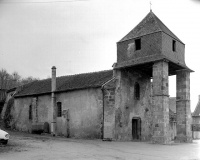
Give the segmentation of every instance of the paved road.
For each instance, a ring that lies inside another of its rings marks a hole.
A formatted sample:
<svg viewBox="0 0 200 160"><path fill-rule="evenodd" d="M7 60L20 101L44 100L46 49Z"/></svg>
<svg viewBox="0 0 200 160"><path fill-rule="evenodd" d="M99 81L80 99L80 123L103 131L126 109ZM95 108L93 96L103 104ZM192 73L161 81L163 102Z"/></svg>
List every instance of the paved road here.
<svg viewBox="0 0 200 160"><path fill-rule="evenodd" d="M161 145L152 144L141 142L104 142L100 140L82 140L61 138L48 136L34 135L16 132L11 132L11 138L9 144L6 146L0 146L0 160L134 160L196 160L200 160L200 140L196 140L191 144L183 144Z"/></svg>

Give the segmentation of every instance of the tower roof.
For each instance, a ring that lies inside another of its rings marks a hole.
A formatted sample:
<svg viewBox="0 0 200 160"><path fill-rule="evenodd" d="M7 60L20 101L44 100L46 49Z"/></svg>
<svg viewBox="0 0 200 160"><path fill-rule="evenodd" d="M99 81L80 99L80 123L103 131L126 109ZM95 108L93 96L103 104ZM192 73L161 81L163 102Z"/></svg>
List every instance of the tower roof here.
<svg viewBox="0 0 200 160"><path fill-rule="evenodd" d="M146 35L157 32L163 32L167 34L175 39L180 42L183 43L176 35L172 33L158 17L151 11L150 11L144 19L132 30L124 37L118 42L122 42L130 39L132 39Z"/></svg>

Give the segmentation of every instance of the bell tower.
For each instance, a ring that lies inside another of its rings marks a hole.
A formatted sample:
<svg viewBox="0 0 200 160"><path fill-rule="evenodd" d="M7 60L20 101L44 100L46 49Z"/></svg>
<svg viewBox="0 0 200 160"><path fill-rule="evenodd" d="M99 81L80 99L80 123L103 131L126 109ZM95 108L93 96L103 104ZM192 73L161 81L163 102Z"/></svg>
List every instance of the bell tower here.
<svg viewBox="0 0 200 160"><path fill-rule="evenodd" d="M124 70L132 70L137 71L144 74L148 76L153 79L152 100L152 126L153 134L151 139L153 143L157 143L166 144L171 141L169 133L169 107L168 76L173 75L177 76L177 99L176 103L177 125L177 135L176 140L182 142L192 142L192 136L190 128L191 119L190 102L190 72L194 72L186 66L185 61L185 44L163 24L163 23L151 10L144 19L132 30L123 38L117 43L117 62L113 69L116 70L118 81L116 82L120 83L120 79L123 74ZM119 86L122 84L116 84Z"/></svg>

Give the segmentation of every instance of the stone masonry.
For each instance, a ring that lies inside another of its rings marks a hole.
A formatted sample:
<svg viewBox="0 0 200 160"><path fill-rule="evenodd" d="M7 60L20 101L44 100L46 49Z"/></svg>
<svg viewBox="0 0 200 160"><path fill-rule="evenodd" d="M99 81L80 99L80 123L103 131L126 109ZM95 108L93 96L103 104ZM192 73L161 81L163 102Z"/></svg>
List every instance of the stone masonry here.
<svg viewBox="0 0 200 160"><path fill-rule="evenodd" d="M192 142L192 137L191 124L192 118L191 120L190 102L190 72L189 72L185 70L179 70L181 71L177 71L177 100L176 105L177 123L177 136L176 140L180 142Z"/></svg>
<svg viewBox="0 0 200 160"><path fill-rule="evenodd" d="M159 143L166 144L170 142L170 137L168 133L169 125L169 104L168 85L168 63L164 61L159 61L161 62L156 62L153 66L153 133L152 142L155 143Z"/></svg>

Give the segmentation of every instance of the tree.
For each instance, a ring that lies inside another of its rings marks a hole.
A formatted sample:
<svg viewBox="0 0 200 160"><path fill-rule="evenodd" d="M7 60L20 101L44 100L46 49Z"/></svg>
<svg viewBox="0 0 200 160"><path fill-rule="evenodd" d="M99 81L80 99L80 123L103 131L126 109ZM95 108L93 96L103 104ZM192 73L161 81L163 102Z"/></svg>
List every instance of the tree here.
<svg viewBox="0 0 200 160"><path fill-rule="evenodd" d="M1 69L0 72L0 88L2 89L6 89L8 84L9 76L9 75L5 69Z"/></svg>
<svg viewBox="0 0 200 160"><path fill-rule="evenodd" d="M5 69L1 69L0 72L0 89L9 89L20 86L20 85L24 85L24 84L32 82L36 80L38 80L38 78L34 78L30 76L26 78L22 78L16 71L11 74L8 73Z"/></svg>

